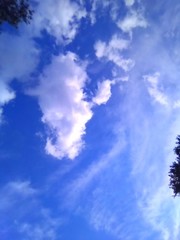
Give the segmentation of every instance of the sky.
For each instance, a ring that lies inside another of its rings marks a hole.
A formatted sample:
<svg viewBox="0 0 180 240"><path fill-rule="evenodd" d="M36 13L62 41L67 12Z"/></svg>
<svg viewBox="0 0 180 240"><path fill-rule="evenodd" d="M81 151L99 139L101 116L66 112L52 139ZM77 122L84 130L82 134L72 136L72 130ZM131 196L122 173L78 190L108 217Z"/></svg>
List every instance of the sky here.
<svg viewBox="0 0 180 240"><path fill-rule="evenodd" d="M5 23L1 26L0 41L0 239L5 240L100 240L180 240L180 199L172 197L168 175L169 167L175 158L173 151L177 136L180 132L180 69L180 36L179 21L180 2L167 0L48 0L44 1L34 0L30 4L34 10L33 19L29 25L21 23L17 30Z"/></svg>

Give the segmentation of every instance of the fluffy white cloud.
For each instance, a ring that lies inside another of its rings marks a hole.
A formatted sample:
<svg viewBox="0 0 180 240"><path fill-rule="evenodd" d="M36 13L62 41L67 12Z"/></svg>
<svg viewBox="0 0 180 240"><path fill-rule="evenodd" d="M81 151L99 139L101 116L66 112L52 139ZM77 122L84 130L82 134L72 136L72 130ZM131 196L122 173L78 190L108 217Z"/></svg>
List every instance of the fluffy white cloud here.
<svg viewBox="0 0 180 240"><path fill-rule="evenodd" d="M129 41L126 40L121 38L117 35L114 35L111 40L107 43L101 41L97 41L94 47L95 48L96 56L99 58L103 58L103 57L110 61L111 61L115 64L120 67L125 71L129 71L134 65L134 62L130 59L124 59L121 53L123 50L127 49L129 45Z"/></svg>
<svg viewBox="0 0 180 240"><path fill-rule="evenodd" d="M97 104L98 105L104 104L108 101L111 96L111 85L115 83L114 82L109 80L104 80L106 81L100 82L98 84L98 89L96 95L93 99L93 102Z"/></svg>
<svg viewBox="0 0 180 240"><path fill-rule="evenodd" d="M168 99L164 92L163 91L159 89L158 84L159 86L159 80L160 74L156 72L155 74L151 75L146 75L144 76L144 80L148 82L149 83L148 90L149 93L153 98L156 102L158 102L163 105L168 105Z"/></svg>
<svg viewBox="0 0 180 240"><path fill-rule="evenodd" d="M147 23L144 17L140 14L134 11L133 11L125 17L126 18L121 21L118 21L117 24L118 26L122 31L132 33L132 31L134 28L141 27L145 28L147 27Z"/></svg>
<svg viewBox="0 0 180 240"><path fill-rule="evenodd" d="M85 134L86 124L92 117L92 113L90 107L91 104L85 100L85 96L83 89L87 76L83 66L81 66L73 53L69 53L66 55L62 55L55 57L50 65L46 67L41 77L39 86L30 93L37 96L39 100L39 104L43 114L42 120L49 128L49 135L47 139L46 148L47 153L52 155L57 158L67 157L71 159L75 158L79 153L83 146L82 136Z"/></svg>
<svg viewBox="0 0 180 240"><path fill-rule="evenodd" d="M54 35L58 42L59 41L64 43L65 42L71 42L75 36L77 32L79 25L81 19L86 16L86 11L82 4L80 3L68 0L59 0L61 1L53 0L47 0L45 1L40 1L35 14L34 15L34 20L32 28L36 34L43 30L46 30L49 34Z"/></svg>

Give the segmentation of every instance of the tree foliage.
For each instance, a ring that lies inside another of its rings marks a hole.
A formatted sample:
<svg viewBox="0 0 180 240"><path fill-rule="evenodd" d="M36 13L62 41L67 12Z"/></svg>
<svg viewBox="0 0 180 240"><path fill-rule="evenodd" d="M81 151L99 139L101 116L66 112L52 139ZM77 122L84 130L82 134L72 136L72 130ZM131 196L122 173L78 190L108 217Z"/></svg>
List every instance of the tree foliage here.
<svg viewBox="0 0 180 240"><path fill-rule="evenodd" d="M30 4L29 6L28 0L0 0L0 25L5 22L6 22L15 27L17 27L19 23L24 22L27 24L31 22L30 21L32 18L33 10L30 9Z"/></svg>
<svg viewBox="0 0 180 240"><path fill-rule="evenodd" d="M170 182L169 187L172 188L172 189L174 193L174 197L178 195L180 195L180 135L177 136L176 147L175 146L174 151L176 155L176 159L172 164L170 167L169 175L170 179Z"/></svg>

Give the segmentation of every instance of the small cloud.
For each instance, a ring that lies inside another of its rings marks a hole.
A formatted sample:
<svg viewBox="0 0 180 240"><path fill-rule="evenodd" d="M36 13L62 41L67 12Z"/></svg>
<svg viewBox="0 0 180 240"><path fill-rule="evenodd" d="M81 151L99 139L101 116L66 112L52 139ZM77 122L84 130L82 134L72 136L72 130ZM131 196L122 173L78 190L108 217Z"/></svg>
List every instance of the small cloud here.
<svg viewBox="0 0 180 240"><path fill-rule="evenodd" d="M31 185L29 181L15 181L7 183L1 190L0 193L0 211L3 211L10 208L18 203L18 200L22 199L24 200L28 198L30 198L36 195L37 194L37 190L31 187Z"/></svg>
<svg viewBox="0 0 180 240"><path fill-rule="evenodd" d="M6 83L0 82L0 93L1 91L0 98L0 106L2 106L9 102L10 101L15 98L15 94L13 90L10 89Z"/></svg>
<svg viewBox="0 0 180 240"><path fill-rule="evenodd" d="M117 18L119 7L117 2L116 1L112 1L106 0L108 1L100 0L93 0L92 3L91 10L89 14L90 20L92 25L96 23L97 19L97 15L98 16L102 14L102 15L106 12L104 11L108 11L113 21L114 20Z"/></svg>
<svg viewBox="0 0 180 240"><path fill-rule="evenodd" d="M133 29L138 27L145 28L147 27L147 23L144 17L140 14L134 11L133 11L125 17L126 18L121 21L118 21L117 25L123 32L127 32L131 34Z"/></svg>
<svg viewBox="0 0 180 240"><path fill-rule="evenodd" d="M115 34L109 42L110 43L106 43L101 41L97 41L94 47L96 55L99 58L105 58L110 61L111 61L115 64L120 67L125 71L129 71L134 65L134 64L133 60L123 58L121 53L122 51L127 49L129 45L129 41L121 38L117 35Z"/></svg>
<svg viewBox="0 0 180 240"><path fill-rule="evenodd" d="M119 68L115 67L112 69L112 75L114 79L115 82L120 82L120 81L124 82L129 81L129 76L127 75L122 76L122 74Z"/></svg>
<svg viewBox="0 0 180 240"><path fill-rule="evenodd" d="M143 77L145 81L147 81L149 85L148 87L148 91L150 95L154 98L155 101L163 105L168 105L168 99L164 92L163 91L159 89L158 84L159 86L159 80L160 74L156 72L155 74L151 75L146 75Z"/></svg>
<svg viewBox="0 0 180 240"><path fill-rule="evenodd" d="M133 6L133 5L135 2L135 0L124 0L127 7L129 7Z"/></svg>
<svg viewBox="0 0 180 240"><path fill-rule="evenodd" d="M25 239L30 240L32 239L41 240L45 239L50 240L57 240L58 238L57 230L62 223L62 220L58 218L55 218L51 216L51 212L44 208L41 208L39 211L39 217L38 221L28 222L29 221L20 223L22 224L17 224L18 230L21 235L25 237Z"/></svg>
<svg viewBox="0 0 180 240"><path fill-rule="evenodd" d="M180 108L180 100L176 100L173 104L173 108Z"/></svg>
<svg viewBox="0 0 180 240"><path fill-rule="evenodd" d="M114 81L106 80L105 81L98 83L98 89L96 95L93 99L93 102L98 105L105 104L106 104L109 99L111 96L111 85L114 84Z"/></svg>
<svg viewBox="0 0 180 240"><path fill-rule="evenodd" d="M94 47L96 52L96 56L99 58L100 58L104 56L105 56L107 47L105 42L99 41L97 41Z"/></svg>
<svg viewBox="0 0 180 240"><path fill-rule="evenodd" d="M30 182L29 181L25 181L21 182L22 181L15 181L17 182L13 182L7 183L9 184L5 187L10 191L14 193L21 194L23 196L29 196L27 197L34 195L37 191L30 186Z"/></svg>
<svg viewBox="0 0 180 240"><path fill-rule="evenodd" d="M125 82L129 81L129 76L122 76L124 77L120 77L119 80L123 82Z"/></svg>

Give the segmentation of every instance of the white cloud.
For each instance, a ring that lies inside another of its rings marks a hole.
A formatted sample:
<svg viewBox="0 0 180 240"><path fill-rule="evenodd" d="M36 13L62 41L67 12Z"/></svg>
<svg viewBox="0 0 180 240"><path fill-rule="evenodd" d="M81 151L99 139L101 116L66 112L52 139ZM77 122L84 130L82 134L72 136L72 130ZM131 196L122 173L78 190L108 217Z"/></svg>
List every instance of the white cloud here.
<svg viewBox="0 0 180 240"><path fill-rule="evenodd" d="M9 208L18 203L18 199L20 200L32 197L38 192L33 188L31 187L30 182L26 181L22 182L23 181L13 181L15 182L10 182L3 187L0 192L0 197L1 195L0 202L0 211L4 211Z"/></svg>
<svg viewBox="0 0 180 240"><path fill-rule="evenodd" d="M117 78L117 82L118 80L124 82L130 81L129 80L129 76L123 76L118 79Z"/></svg>
<svg viewBox="0 0 180 240"><path fill-rule="evenodd" d="M42 208L39 210L40 218L37 222L30 223L28 222L23 222L17 226L18 228L18 232L19 232L23 235L21 236L25 236L25 239L30 240L34 239L39 240L45 240L43 239L52 240L57 240L58 238L57 230L60 225L61 225L62 221L61 219L54 218L52 217L50 212L46 209Z"/></svg>
<svg viewBox="0 0 180 240"><path fill-rule="evenodd" d="M176 100L175 102L174 100L173 107L174 108L180 108L180 100Z"/></svg>
<svg viewBox="0 0 180 240"><path fill-rule="evenodd" d="M85 133L86 123L91 119L92 115L90 107L90 103L85 100L85 95L83 91L83 88L87 79L87 76L83 66L80 65L74 54L69 52L67 55L62 55L53 58L52 62L44 71L41 77L39 86L30 93L38 97L41 110L43 114L42 121L49 127L49 135L47 139L46 148L47 153L55 157L60 159L64 157L67 157L71 159L75 158L79 153L83 146L83 142L82 138Z"/></svg>
<svg viewBox="0 0 180 240"><path fill-rule="evenodd" d="M10 103L8 102L15 98L15 92L13 90L9 89L8 85L6 84L4 84L0 82L0 93L1 91L0 100L0 125L3 121L3 108L5 104Z"/></svg>
<svg viewBox="0 0 180 240"><path fill-rule="evenodd" d="M14 193L15 192L22 195L23 196L27 196L25 197L29 196L28 197L33 195L37 192L36 191L35 189L31 187L30 182L28 181L20 182L22 181L18 181L14 182L9 182L7 186L6 184L6 188L10 190L10 191Z"/></svg>
<svg viewBox="0 0 180 240"><path fill-rule="evenodd" d="M129 81L129 77L130 76L126 75L123 76L121 72L121 68L120 70L116 65L112 70L112 75L115 82L117 83L121 81L121 82L125 82Z"/></svg>
<svg viewBox="0 0 180 240"><path fill-rule="evenodd" d="M97 20L97 16L103 15L105 13L106 9L110 15L113 21L114 20L116 19L119 7L117 2L116 1L106 0L93 0L92 3L91 10L89 14L90 20L91 20L91 24L95 24Z"/></svg>
<svg viewBox="0 0 180 240"><path fill-rule="evenodd" d="M11 100L15 98L15 94L13 90L10 89L6 83L2 82L0 82L0 93L1 91L0 98L0 107L2 107L3 106ZM1 115L0 117L1 119Z"/></svg>
<svg viewBox="0 0 180 240"><path fill-rule="evenodd" d="M99 82L98 85L98 89L95 97L92 99L94 103L96 103L98 105L104 104L108 101L111 96L111 85L115 83L114 82L109 80L104 80L103 82Z"/></svg>
<svg viewBox="0 0 180 240"><path fill-rule="evenodd" d="M25 235L27 240L35 239L37 240L41 240L45 239L49 240L53 240L57 239L57 234L55 230L54 231L54 227L49 225L49 223L43 224L44 225L39 224L35 225L26 223L23 223L19 228L19 232L24 235Z"/></svg>
<svg viewBox="0 0 180 240"><path fill-rule="evenodd" d="M123 116L129 116L125 120L129 137L130 135L128 152L130 152L132 163L131 167L132 171L131 173L135 192L136 192L138 206L139 206L140 213L144 219L142 221L148 224L152 229L152 231L159 232L161 239L166 240L179 240L179 228L180 220L178 199L174 199L168 186L169 184L169 180L168 176L169 166L174 159L173 150L175 142L175 138L179 131L179 126L180 116L178 110L174 111L170 109L164 108L162 112L160 105L152 106L145 93L144 86L136 72L140 71L144 71L144 65L142 64L140 69L133 69L132 76L137 76L132 83L133 94L132 94L126 98L125 105L126 111ZM148 87L160 89L161 85L168 88L171 84L166 85L169 78L162 78L161 73L155 73L150 75L146 75L146 81ZM161 104L167 103L163 101ZM129 95L129 90L126 94Z"/></svg>
<svg viewBox="0 0 180 240"><path fill-rule="evenodd" d="M44 1L39 1L39 5L34 15L34 20L33 24L32 29L34 28L34 32L37 33L44 29L45 30L50 34L56 37L56 40L65 43L71 42L75 36L78 30L79 24L81 19L86 16L86 11L82 4L68 0L59 0L61 1L53 0L48 0Z"/></svg>
<svg viewBox="0 0 180 240"><path fill-rule="evenodd" d="M10 88L9 83L13 81L14 79L23 80L25 81L28 77L30 73L34 70L37 64L38 60L38 52L33 41L29 39L24 36L12 36L9 34L5 33L1 33L0 38L0 93L1 91L0 98L0 107L3 108L4 104L6 104L11 100L15 98L15 92ZM3 109L1 109L0 122L2 115Z"/></svg>
<svg viewBox="0 0 180 240"><path fill-rule="evenodd" d="M152 196L148 199L145 200L147 201L143 204L146 204L146 207L142 207L142 211L145 219L149 221L152 224L153 228L161 232L162 236L163 236L163 240L178 239L179 239L179 235L180 217L179 215L180 207L177 199L170 198L169 190L168 192L165 184L162 188L159 188L157 192ZM170 214L170 208L172 208L172 209L175 213L174 215ZM170 221L174 222L174 226L169 226ZM169 215L168 217L166 216Z"/></svg>
<svg viewBox="0 0 180 240"><path fill-rule="evenodd" d="M168 99L164 92L163 91L159 89L158 84L159 86L159 80L160 74L158 73L156 73L152 75L146 75L144 76L144 80L148 82L149 83L148 90L149 94L153 97L156 102L158 102L163 105L168 105Z"/></svg>
<svg viewBox="0 0 180 240"><path fill-rule="evenodd" d="M168 188L169 181L168 177L168 173L170 161L173 161L173 154L169 154L170 150L166 151L166 147L161 147L162 151L166 152L165 160L162 160L164 165L160 166L159 162L158 164L156 158L155 160L149 159L145 164L144 168L145 170L150 163L151 167L146 171L146 177L144 174L143 179L139 180L145 183L139 183L137 187L136 186L136 191L141 192L138 202L139 208L145 220L150 223L153 229L160 232L163 240L168 240L172 239L174 240L178 240L180 235L179 229L180 223L180 217L179 213L180 207L178 199L174 199L172 196L172 192ZM148 180L153 178L153 183ZM155 144L161 144L156 142ZM161 171L160 171L159 167L161 167ZM135 177L139 178L139 175ZM172 146L171 153L173 148ZM158 155L158 152L155 153Z"/></svg>
<svg viewBox="0 0 180 240"><path fill-rule="evenodd" d="M30 181L14 181L6 183L1 189L0 192L0 214L4 217L0 219L0 224L1 226L0 233L6 232L6 238L11 239L13 234L17 234L22 239L33 240L31 239L41 240L45 239L49 240L53 240L57 239L57 231L58 227L62 224L62 219L54 217L49 209L43 207L39 201L40 191L32 187Z"/></svg>
<svg viewBox="0 0 180 240"><path fill-rule="evenodd" d="M117 22L117 26L123 31L126 32L130 32L128 33L132 34L132 30L135 28L140 27L145 28L147 27L147 23L145 19L141 14L134 11L133 11L125 17L126 18L121 21L121 20Z"/></svg>
<svg viewBox="0 0 180 240"><path fill-rule="evenodd" d="M39 58L39 53L37 49L36 44L33 38L39 36L37 37L41 37L41 32L44 30L55 37L56 41L62 43L62 44L71 42L74 38L78 30L81 18L86 17L86 11L81 2L72 2L68 0L48 0L46 1L37 1L35 12L33 15L33 18L30 25L26 26L21 25L19 29L19 35L12 35L9 33L1 33L0 42L0 88L1 92L0 101L1 113L0 117L2 118L2 114L3 110L2 108L4 104L9 102L11 99L15 98L15 93L9 88L9 83L15 79L20 80L28 80L30 74L34 71L38 64Z"/></svg>
<svg viewBox="0 0 180 240"><path fill-rule="evenodd" d="M121 38L117 35L114 35L111 40L107 43L101 41L97 41L94 47L96 52L96 56L99 58L107 58L107 60L111 61L115 64L120 67L125 71L129 71L134 65L134 62L130 59L124 59L121 53L123 50L127 49L129 45L129 41L125 40Z"/></svg>
<svg viewBox="0 0 180 240"><path fill-rule="evenodd" d="M94 180L102 175L105 170L105 169L109 169L110 166L114 159L116 159L125 147L126 143L122 136L124 134L119 130L122 134L120 135L118 139L116 139L115 143L110 151L102 155L100 159L97 162L97 160L88 166L88 168L84 171L66 187L65 191L66 193L65 201L64 205L70 207L74 206L77 202L75 201L79 200L80 195L87 191L89 187L94 181Z"/></svg>
<svg viewBox="0 0 180 240"><path fill-rule="evenodd" d="M133 6L133 5L135 2L135 0L125 0L125 3L127 7L129 7Z"/></svg>
<svg viewBox="0 0 180 240"><path fill-rule="evenodd" d="M101 41L97 41L94 47L96 52L96 56L99 58L103 57L105 55L107 46L106 47L106 43Z"/></svg>
<svg viewBox="0 0 180 240"><path fill-rule="evenodd" d="M107 45L105 42L99 41L95 44L96 54L98 58L99 56L99 58L109 54L109 52L117 50L121 51L122 50L127 49L129 45L129 41L126 40L121 38L117 35L113 35L112 39L111 39Z"/></svg>

